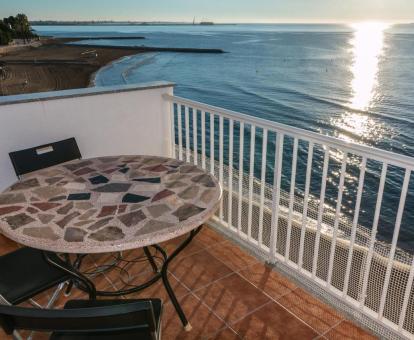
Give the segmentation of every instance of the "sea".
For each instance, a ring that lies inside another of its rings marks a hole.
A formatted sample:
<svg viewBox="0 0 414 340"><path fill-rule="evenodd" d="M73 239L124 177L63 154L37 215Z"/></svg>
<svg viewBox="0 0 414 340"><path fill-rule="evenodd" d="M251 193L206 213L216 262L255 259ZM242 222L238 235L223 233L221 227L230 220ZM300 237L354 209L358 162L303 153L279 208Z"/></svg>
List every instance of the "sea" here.
<svg viewBox="0 0 414 340"><path fill-rule="evenodd" d="M139 83L161 80L174 82L176 95L273 121L339 138L349 142L354 142L414 157L414 24L390 24L377 22L341 25L329 24L291 24L175 25L114 26L110 25L66 26L34 26L39 34L61 37L138 36L144 36L145 40L132 39L112 40L86 40L79 43L125 46L140 46L201 48L219 48L227 53L212 54L153 52L126 57L114 62L98 71L94 79L96 86ZM390 243L393 235L404 172L401 168L389 166L378 228L378 238ZM369 230L372 226L379 183L380 164L369 160L367 170L360 215L358 222ZM410 183L397 246L411 253L414 253L414 175ZM350 155L345 184L342 213L352 221L358 183L360 158ZM335 210L339 178L340 158L338 154L338 159L330 164L326 204ZM300 142L299 147L297 185L299 194L303 193L308 144ZM312 172L311 197L319 197L323 150L316 150L314 159L316 171ZM291 159L284 160L282 188L289 192ZM267 181L272 183L272 162L268 162ZM255 161L255 176L260 177L260 162ZM292 141L287 140L286 148L292 147ZM259 147L255 159L261 160ZM249 164L247 152L244 164Z"/></svg>

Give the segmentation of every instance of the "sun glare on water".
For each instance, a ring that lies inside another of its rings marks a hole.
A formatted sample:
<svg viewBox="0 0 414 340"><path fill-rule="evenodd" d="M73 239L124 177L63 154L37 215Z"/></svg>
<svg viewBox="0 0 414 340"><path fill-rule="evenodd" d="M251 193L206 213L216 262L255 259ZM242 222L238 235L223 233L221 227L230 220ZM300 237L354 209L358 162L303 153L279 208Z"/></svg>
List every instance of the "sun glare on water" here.
<svg viewBox="0 0 414 340"><path fill-rule="evenodd" d="M350 40L352 59L350 69L352 75L352 79L350 84L351 92L349 107L360 112L349 110L345 112L339 117L335 118L332 123L339 129L338 137L346 140L356 142L360 138L374 141L379 139L384 133L385 127L380 124L370 117L369 113L363 112L369 110L381 95L380 85L378 83L378 76L381 56L384 54L384 42L385 30L391 26L389 24L380 22L364 22L351 25L354 30L353 34Z"/></svg>

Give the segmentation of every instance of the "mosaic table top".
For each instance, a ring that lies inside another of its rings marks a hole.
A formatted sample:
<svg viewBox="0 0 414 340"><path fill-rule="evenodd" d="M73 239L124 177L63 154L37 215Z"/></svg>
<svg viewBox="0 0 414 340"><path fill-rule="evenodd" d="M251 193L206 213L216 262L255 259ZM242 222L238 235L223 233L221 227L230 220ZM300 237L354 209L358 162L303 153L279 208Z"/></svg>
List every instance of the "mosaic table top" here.
<svg viewBox="0 0 414 340"><path fill-rule="evenodd" d="M72 253L97 253L118 251L136 248L161 242L181 235L199 226L212 216L216 210L221 196L221 187L216 179L197 166L173 159L150 156L119 156L77 160L30 174L14 184L0 195L0 231L7 237L27 246L50 251Z"/></svg>

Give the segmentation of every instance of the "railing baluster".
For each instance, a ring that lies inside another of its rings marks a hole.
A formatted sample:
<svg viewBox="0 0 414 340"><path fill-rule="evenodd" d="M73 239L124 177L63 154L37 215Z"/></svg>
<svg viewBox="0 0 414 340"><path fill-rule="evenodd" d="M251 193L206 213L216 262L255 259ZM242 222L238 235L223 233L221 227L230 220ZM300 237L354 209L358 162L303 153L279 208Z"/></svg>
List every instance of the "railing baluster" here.
<svg viewBox="0 0 414 340"><path fill-rule="evenodd" d="M327 180L327 175L329 163L329 155L330 151L329 147L324 146L326 147L324 155L324 161L322 173L320 200L318 211L317 228L313 256L312 276L314 280L316 278L317 266L318 257L321 233L322 226L325 201L326 184Z"/></svg>
<svg viewBox="0 0 414 340"><path fill-rule="evenodd" d="M241 233L242 211L243 195L243 178L244 172L243 168L244 154L244 123L240 121L240 135L239 156L239 181L238 186L239 184L238 193L238 225L237 229L239 234Z"/></svg>
<svg viewBox="0 0 414 340"><path fill-rule="evenodd" d="M205 125L205 111L201 111L201 133L202 151L202 168L205 169L206 169L206 144Z"/></svg>
<svg viewBox="0 0 414 340"><path fill-rule="evenodd" d="M383 163L378 191L376 205L371 233L368 253L363 278L363 284L361 294L360 307L363 308L365 304L365 301L367 293L368 281L371 264L374 251L374 248L378 226L379 217L382 203L384 188L387 173L388 163Z"/></svg>
<svg viewBox="0 0 414 340"><path fill-rule="evenodd" d="M261 180L260 201L259 224L259 232L258 237L259 245L261 248L263 241L263 223L264 209L264 205L266 178L266 171L267 149L267 144L268 130L263 128L262 156L261 171Z"/></svg>
<svg viewBox="0 0 414 340"><path fill-rule="evenodd" d="M391 272L393 265L396 248L399 236L399 233L407 195L408 187L410 181L411 171L407 169L405 172L404 180L401 193L399 205L397 213L393 236L392 240L390 253L388 257L388 262L387 267L384 284L382 291L379 312L379 317L380 321L383 317L384 309L390 281L391 276Z"/></svg>
<svg viewBox="0 0 414 340"><path fill-rule="evenodd" d="M367 159L366 157L363 157L360 169L359 182L357 192L357 200L355 206L350 243L345 276L344 283L343 294L344 298L347 294L349 284L350 274L353 256L353 252L355 241L358 223L362 194L364 183L366 167Z"/></svg>
<svg viewBox="0 0 414 340"><path fill-rule="evenodd" d="M171 127L171 157L175 159L176 158L175 135L175 119L174 106L174 102L172 102L170 103Z"/></svg>
<svg viewBox="0 0 414 340"><path fill-rule="evenodd" d="M194 151L193 149L194 164L197 165L198 165L198 136L197 113L197 109L195 108L193 108L193 122L192 120L193 126L193 145Z"/></svg>
<svg viewBox="0 0 414 340"><path fill-rule="evenodd" d="M251 125L250 151L250 157L249 178L249 191L248 212L248 239L251 240L252 215L253 203L253 187L254 171L254 167L255 145L255 126Z"/></svg>
<svg viewBox="0 0 414 340"><path fill-rule="evenodd" d="M342 204L342 200L344 184L344 180L345 176L347 160L347 152L343 151L343 156L339 183L337 203L336 207L335 218L333 233L331 244L329 261L328 274L326 285L329 287L331 284L334 260L336 247L336 243L338 231L340 215Z"/></svg>
<svg viewBox="0 0 414 340"><path fill-rule="evenodd" d="M214 124L214 113L210 112L210 171L212 175L215 175L215 142Z"/></svg>
<svg viewBox="0 0 414 340"><path fill-rule="evenodd" d="M290 250L291 229L292 223L292 219L294 207L295 191L296 172L297 166L297 160L298 144L298 140L295 136L294 140L292 160L291 173L290 191L289 196L289 211L288 215L287 236L285 248L285 261L289 260Z"/></svg>
<svg viewBox="0 0 414 340"><path fill-rule="evenodd" d="M305 235L306 227L308 216L307 217L308 211L309 191L311 178L311 174L313 157L313 150L314 146L313 141L309 143L308 151L307 164L306 175L305 186L304 205L302 215L302 220L301 235L300 240L299 253L298 266L299 270L302 270Z"/></svg>
<svg viewBox="0 0 414 340"><path fill-rule="evenodd" d="M277 244L277 235L279 212L280 197L281 187L280 189L281 183L282 159L283 159L283 147L284 135L278 131L276 139L276 151L275 155L274 176L273 182L272 203L272 215L271 226L270 249L270 259L273 264L276 260Z"/></svg>
<svg viewBox="0 0 414 340"><path fill-rule="evenodd" d="M219 181L223 189L224 188L223 173L223 157L224 153L223 146L223 117L221 114L219 117ZM223 220L223 200L220 201L219 217L222 222Z"/></svg>
<svg viewBox="0 0 414 340"><path fill-rule="evenodd" d="M229 122L229 162L228 183L228 224L230 228L232 225L232 212L233 190L233 133L234 123L232 119L230 119Z"/></svg>
<svg viewBox="0 0 414 340"><path fill-rule="evenodd" d="M190 162L190 137L189 118L189 107L187 106L185 106L185 125L186 149L186 161L189 162Z"/></svg>
<svg viewBox="0 0 414 340"><path fill-rule="evenodd" d="M183 154L182 131L182 106L178 104L177 103L177 108L178 128L178 132L179 150L179 160L183 160Z"/></svg>

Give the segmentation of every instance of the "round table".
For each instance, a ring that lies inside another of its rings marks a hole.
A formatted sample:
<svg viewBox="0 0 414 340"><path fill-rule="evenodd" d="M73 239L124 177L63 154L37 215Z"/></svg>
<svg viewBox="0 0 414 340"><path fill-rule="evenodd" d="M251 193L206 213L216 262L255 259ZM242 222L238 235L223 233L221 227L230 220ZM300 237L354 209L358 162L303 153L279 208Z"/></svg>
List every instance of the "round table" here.
<svg viewBox="0 0 414 340"><path fill-rule="evenodd" d="M96 253L119 252L143 247L148 258L155 269L148 247L155 246L163 255L164 261L161 270L157 272L150 284L161 278L178 313L185 327L189 325L170 287L167 276L167 267L170 262L191 240L199 230L202 224L214 214L221 198L222 191L219 183L214 177L195 165L164 157L135 155L133 156L116 156L77 160L31 173L5 190L0 196L0 231L7 237L26 246L43 250L52 264L63 266L57 260L50 257L51 252L76 255ZM158 244L189 232L189 236L169 257ZM92 295L105 295L126 294L144 288L145 284L126 291L112 293L106 292L97 292L92 283ZM87 279L77 270L81 260L65 269L82 280Z"/></svg>

